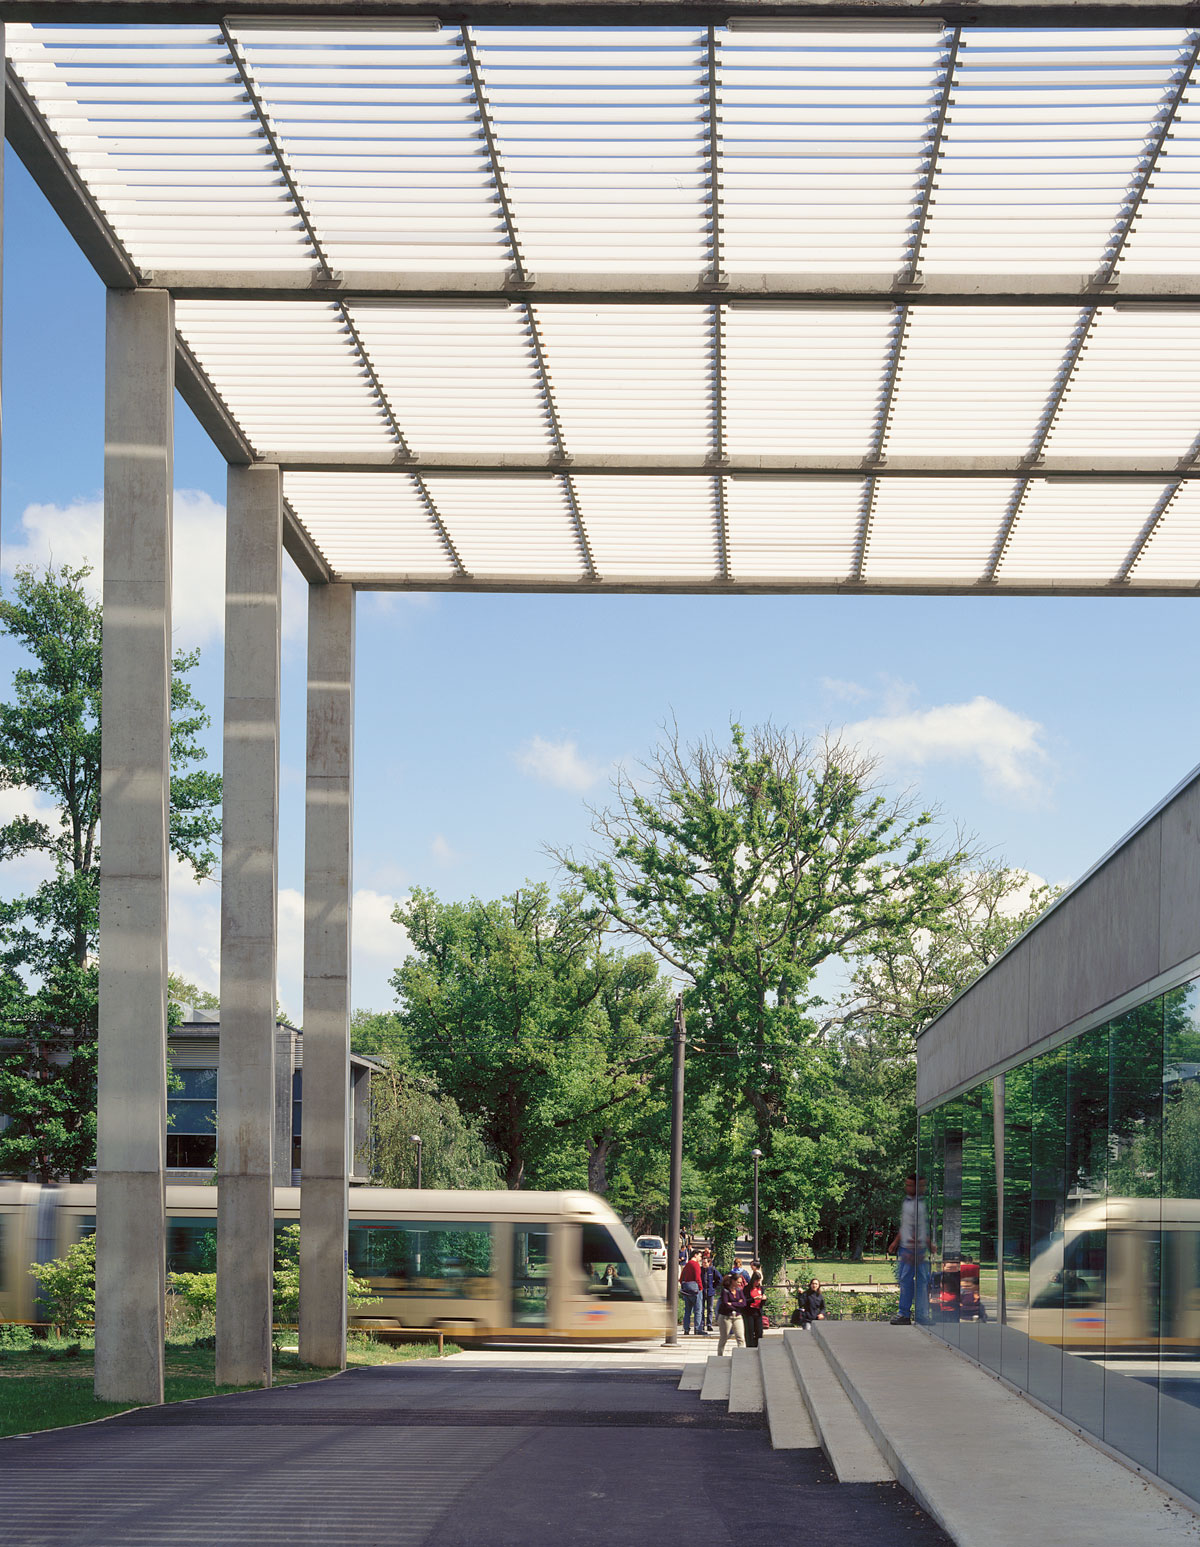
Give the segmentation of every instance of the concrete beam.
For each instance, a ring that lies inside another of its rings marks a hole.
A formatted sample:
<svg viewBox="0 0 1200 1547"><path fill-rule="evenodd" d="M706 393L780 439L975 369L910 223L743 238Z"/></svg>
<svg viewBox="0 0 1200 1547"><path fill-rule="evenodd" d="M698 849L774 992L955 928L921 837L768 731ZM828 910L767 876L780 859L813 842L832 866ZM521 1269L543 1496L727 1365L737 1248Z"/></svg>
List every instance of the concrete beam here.
<svg viewBox="0 0 1200 1547"><path fill-rule="evenodd" d="M1035 26L1189 26L1194 18L1193 5L1152 0L968 0L940 2L932 20L927 0L746 0L740 6L714 0L456 0L447 22L540 26L566 25L679 26L727 23L731 10L739 21L858 18L872 21L911 20L928 27L942 21ZM13 20L57 23L219 24L229 12L226 0L7 0L4 13ZM313 18L338 24L354 17L395 23L428 21L431 9L426 0L247 0L236 7L239 16Z"/></svg>
<svg viewBox="0 0 1200 1547"><path fill-rule="evenodd" d="M345 1366L345 1257L348 1225L350 964L352 867L353 707L355 603L353 587L340 583L310 586L308 663L303 1052L303 1116L301 1158L300 1353L303 1360L329 1369Z"/></svg>
<svg viewBox="0 0 1200 1547"><path fill-rule="evenodd" d="M163 1401L165 1262L166 1004L167 968L174 350L173 301L162 291L108 293L106 356L103 684L101 815L105 856L101 875L95 1395L102 1399L155 1403Z"/></svg>
<svg viewBox="0 0 1200 1547"><path fill-rule="evenodd" d="M275 1063L282 540L282 489L279 468L264 465L228 469L221 927L221 1024L218 1097L218 1218L216 1383L271 1385Z"/></svg>
<svg viewBox="0 0 1200 1547"><path fill-rule="evenodd" d="M274 450L264 456L288 472L388 473L516 478L564 475L734 477L739 479L808 481L876 476L885 481L906 478L999 478L1093 482L1115 480L1161 483L1186 478L1194 463L1192 457L1101 456L1058 456L1037 463L1014 456L944 454L891 456L875 461L863 456L818 454L776 455L730 455L718 462L703 456L668 453L601 453L584 456L538 456L509 452L464 452L405 455L400 451L359 452Z"/></svg>

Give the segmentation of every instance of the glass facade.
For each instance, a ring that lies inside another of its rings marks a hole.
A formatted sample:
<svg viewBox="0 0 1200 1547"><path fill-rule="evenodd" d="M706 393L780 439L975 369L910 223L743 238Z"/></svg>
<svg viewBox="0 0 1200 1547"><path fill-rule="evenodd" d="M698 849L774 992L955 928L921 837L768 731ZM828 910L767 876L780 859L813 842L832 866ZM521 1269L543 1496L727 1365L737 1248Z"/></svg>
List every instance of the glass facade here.
<svg viewBox="0 0 1200 1547"><path fill-rule="evenodd" d="M1195 1499L1200 1495L1200 979L1180 986L928 1112L921 1118L919 1169L926 1183L934 1254L929 1294L934 1332Z"/></svg>
<svg viewBox="0 0 1200 1547"><path fill-rule="evenodd" d="M213 1068L174 1070L178 1085L169 1095L166 1164L172 1168L202 1169L212 1166L216 1152L217 1071Z"/></svg>

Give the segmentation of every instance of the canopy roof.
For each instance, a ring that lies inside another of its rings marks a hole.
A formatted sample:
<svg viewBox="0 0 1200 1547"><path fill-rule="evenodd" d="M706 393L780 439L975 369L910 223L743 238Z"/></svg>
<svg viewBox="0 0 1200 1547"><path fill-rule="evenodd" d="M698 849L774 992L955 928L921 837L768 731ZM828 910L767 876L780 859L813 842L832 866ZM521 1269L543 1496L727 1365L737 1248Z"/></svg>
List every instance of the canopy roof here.
<svg viewBox="0 0 1200 1547"><path fill-rule="evenodd" d="M1200 99L1193 86L1200 32L1179 28L1046 28L849 19L670 27L533 27L242 16L215 25L7 25L9 136L109 284L165 286L175 293L181 387L230 458L282 464L292 551L308 572L374 587L1180 593L1200 584Z"/></svg>

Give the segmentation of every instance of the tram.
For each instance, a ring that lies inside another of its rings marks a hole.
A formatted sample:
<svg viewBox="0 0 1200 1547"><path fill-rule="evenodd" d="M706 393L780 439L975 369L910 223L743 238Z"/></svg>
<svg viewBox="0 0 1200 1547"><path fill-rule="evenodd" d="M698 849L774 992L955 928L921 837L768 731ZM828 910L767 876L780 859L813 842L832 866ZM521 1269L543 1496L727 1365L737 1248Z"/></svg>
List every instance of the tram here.
<svg viewBox="0 0 1200 1547"><path fill-rule="evenodd" d="M348 1266L375 1290L375 1299L350 1309L349 1325L386 1335L408 1328L442 1329L456 1341L589 1342L659 1338L666 1331L666 1305L627 1229L603 1200L583 1192L393 1190L360 1186L349 1190ZM38 1286L28 1267L60 1256L95 1228L95 1185L0 1182L0 1320L36 1322ZM215 1263L217 1189L211 1186L167 1185L167 1272L212 1271ZM276 1230L299 1222L300 1189L275 1189Z"/></svg>

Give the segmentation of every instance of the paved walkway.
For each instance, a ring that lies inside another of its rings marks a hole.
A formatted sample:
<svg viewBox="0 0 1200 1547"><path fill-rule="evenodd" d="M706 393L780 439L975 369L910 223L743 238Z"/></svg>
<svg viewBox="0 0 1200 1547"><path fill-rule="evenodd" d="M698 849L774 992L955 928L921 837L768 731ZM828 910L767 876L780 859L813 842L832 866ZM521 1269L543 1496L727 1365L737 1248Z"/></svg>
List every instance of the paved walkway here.
<svg viewBox="0 0 1200 1547"><path fill-rule="evenodd" d="M838 1485L819 1450L772 1451L760 1414L732 1414L677 1388L682 1359L697 1356L704 1345L690 1341L677 1352L479 1353L351 1372L328 1381L139 1411L100 1424L0 1442L0 1543L17 1547L291 1547L354 1543L356 1547L631 1547L688 1539L713 1547L755 1542L802 1542L811 1547L945 1547L948 1540L897 1485Z"/></svg>

